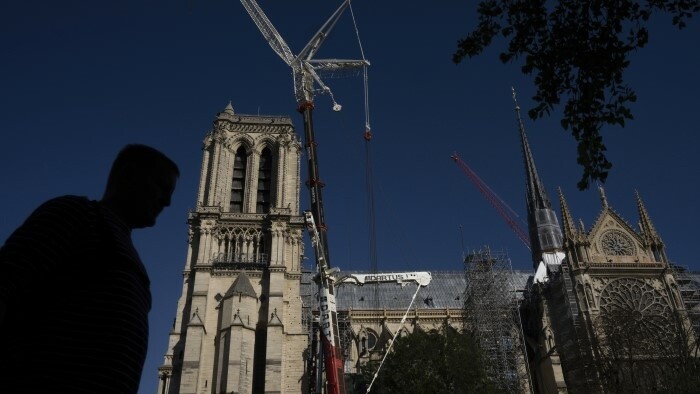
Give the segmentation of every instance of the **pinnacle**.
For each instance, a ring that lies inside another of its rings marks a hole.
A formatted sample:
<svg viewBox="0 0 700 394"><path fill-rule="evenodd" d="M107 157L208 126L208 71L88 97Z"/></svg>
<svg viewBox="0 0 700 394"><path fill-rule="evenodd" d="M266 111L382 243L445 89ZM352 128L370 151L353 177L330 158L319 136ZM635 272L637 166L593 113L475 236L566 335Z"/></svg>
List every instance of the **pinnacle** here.
<svg viewBox="0 0 700 394"><path fill-rule="evenodd" d="M232 115L234 114L234 110L231 101L229 101L229 102L226 107L225 106L224 112Z"/></svg>
<svg viewBox="0 0 700 394"><path fill-rule="evenodd" d="M569 210L568 205L563 194L561 187L558 188L560 206L563 222L565 234L571 237L576 235L576 229L571 214Z"/></svg>

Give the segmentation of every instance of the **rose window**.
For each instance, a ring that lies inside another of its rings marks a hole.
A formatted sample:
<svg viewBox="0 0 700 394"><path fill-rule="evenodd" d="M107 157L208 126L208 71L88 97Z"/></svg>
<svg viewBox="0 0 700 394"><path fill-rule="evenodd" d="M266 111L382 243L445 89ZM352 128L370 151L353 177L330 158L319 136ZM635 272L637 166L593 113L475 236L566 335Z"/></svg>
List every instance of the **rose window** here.
<svg viewBox="0 0 700 394"><path fill-rule="evenodd" d="M629 278L622 278L612 282L601 292L600 305L601 314L599 320L609 351L636 354L658 353L669 346L674 336L674 321L672 317L672 309L666 297L653 287L641 280Z"/></svg>
<svg viewBox="0 0 700 394"><path fill-rule="evenodd" d="M618 230L609 230L602 235L600 242L604 253L608 255L623 256L629 256L634 255L635 248L633 240L626 234Z"/></svg>

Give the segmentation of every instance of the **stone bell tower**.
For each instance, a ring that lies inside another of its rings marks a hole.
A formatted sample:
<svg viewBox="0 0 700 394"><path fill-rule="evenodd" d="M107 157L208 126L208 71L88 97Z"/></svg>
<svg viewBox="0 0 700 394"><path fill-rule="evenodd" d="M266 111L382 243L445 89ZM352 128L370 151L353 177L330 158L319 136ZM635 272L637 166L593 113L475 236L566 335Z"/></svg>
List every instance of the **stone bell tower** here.
<svg viewBox="0 0 700 394"><path fill-rule="evenodd" d="M202 167L196 209L188 214L189 243L183 279L183 285L164 363L159 369L159 393L225 393L300 392L306 389L303 356L308 340L307 330L302 324L302 304L300 296L304 223L299 211L301 145L288 116L260 116L236 114L230 104L214 118L213 128L204 139Z"/></svg>

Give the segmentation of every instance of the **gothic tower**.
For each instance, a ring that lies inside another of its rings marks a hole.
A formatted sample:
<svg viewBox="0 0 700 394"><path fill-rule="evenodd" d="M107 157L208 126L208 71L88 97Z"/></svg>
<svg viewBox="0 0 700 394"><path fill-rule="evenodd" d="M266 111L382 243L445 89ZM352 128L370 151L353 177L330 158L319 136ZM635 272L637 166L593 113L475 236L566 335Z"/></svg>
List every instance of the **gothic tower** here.
<svg viewBox="0 0 700 394"><path fill-rule="evenodd" d="M212 128L204 140L202 168L196 209L188 215L189 242L182 291L164 362L159 369L159 394L217 392L255 393L270 392L302 392L306 386L303 358L309 336L302 324L302 305L300 294L302 268L304 223L299 211L300 163L301 146L290 118L281 116L257 116L236 114L230 103L215 119Z"/></svg>

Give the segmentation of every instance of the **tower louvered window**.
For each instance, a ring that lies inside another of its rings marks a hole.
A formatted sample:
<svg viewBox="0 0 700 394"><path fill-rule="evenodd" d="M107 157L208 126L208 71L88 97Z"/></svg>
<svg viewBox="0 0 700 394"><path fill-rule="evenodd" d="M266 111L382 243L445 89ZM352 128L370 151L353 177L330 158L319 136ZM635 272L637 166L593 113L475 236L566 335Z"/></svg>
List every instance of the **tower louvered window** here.
<svg viewBox="0 0 700 394"><path fill-rule="evenodd" d="M244 147L240 146L236 152L233 167L233 174L231 190L230 212L239 213L243 212L243 204L245 188L246 167L247 159L247 155Z"/></svg>
<svg viewBox="0 0 700 394"><path fill-rule="evenodd" d="M268 213L270 208L272 168L272 155L269 148L264 148L261 154L260 159L258 177L256 213Z"/></svg>

